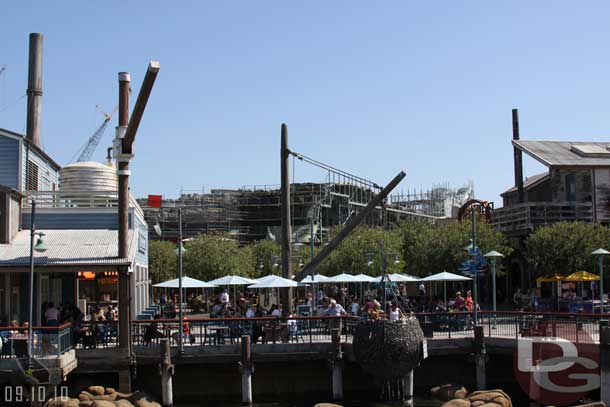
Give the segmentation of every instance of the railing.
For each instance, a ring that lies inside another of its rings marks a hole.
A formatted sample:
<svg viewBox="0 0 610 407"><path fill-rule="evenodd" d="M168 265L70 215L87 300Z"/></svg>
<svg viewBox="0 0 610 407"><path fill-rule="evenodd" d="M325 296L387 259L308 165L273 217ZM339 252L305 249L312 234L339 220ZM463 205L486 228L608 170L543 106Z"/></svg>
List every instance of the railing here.
<svg viewBox="0 0 610 407"><path fill-rule="evenodd" d="M478 313L478 324L484 326L484 332L487 337L512 338L516 339L526 337L542 336L549 337L560 337L575 342L599 342L599 321L610 318L610 314L570 313L535 312L522 312L500 311L496 312L482 311ZM474 337L474 322L472 313L466 312L446 312L444 313L420 313L416 315L426 336L437 338L451 338Z"/></svg>
<svg viewBox="0 0 610 407"><path fill-rule="evenodd" d="M73 349L72 334L72 325L69 323L56 327L33 327L33 333L32 356L36 358L41 358L58 357L70 350ZM23 327L0 327L0 341L1 345L0 358L27 358L28 329Z"/></svg>
<svg viewBox="0 0 610 407"><path fill-rule="evenodd" d="M558 202L560 203L546 202L528 202L495 209L493 216L493 224L500 232L513 232L529 230L541 226L564 221L580 221L591 222L593 218L592 203Z"/></svg>
<svg viewBox="0 0 610 407"><path fill-rule="evenodd" d="M171 338L171 345L179 345L182 340L184 346L195 346L210 345L215 346L238 343L242 335L250 335L253 343L331 343L331 328L340 328L342 340L347 341L351 340L354 325L360 319L352 317L340 317L320 316L316 317L294 316L287 318L272 317L215 319L211 318L189 318L186 322L189 328L188 335L180 334L179 323L177 319L169 319L141 321L132 321L132 346L149 346L158 344L160 338Z"/></svg>

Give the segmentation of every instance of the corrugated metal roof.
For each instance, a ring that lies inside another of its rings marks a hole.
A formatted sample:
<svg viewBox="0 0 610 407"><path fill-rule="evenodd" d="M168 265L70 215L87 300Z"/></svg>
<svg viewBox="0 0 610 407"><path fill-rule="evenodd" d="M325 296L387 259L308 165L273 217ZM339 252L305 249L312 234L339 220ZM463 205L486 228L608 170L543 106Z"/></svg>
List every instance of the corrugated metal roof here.
<svg viewBox="0 0 610 407"><path fill-rule="evenodd" d="M548 167L564 166L577 167L610 167L610 157L588 156L583 156L572 150L571 146L583 146L583 152L591 149L596 150L600 148L605 150L610 147L610 143L594 142L547 141L513 140L513 145Z"/></svg>
<svg viewBox="0 0 610 407"><path fill-rule="evenodd" d="M130 264L130 260L118 258L118 230L88 230L37 230L45 234L44 239L47 250L43 253L34 253L35 265L56 266L104 265L117 266ZM30 237L30 230L19 231L13 242L9 244L0 244L0 266L20 266L29 265ZM137 247L137 235L130 229L128 238L130 243L130 259L134 258Z"/></svg>
<svg viewBox="0 0 610 407"><path fill-rule="evenodd" d="M537 174L529 177L524 181L524 189L526 190L544 181L549 178L549 174L548 172L544 172L544 173ZM516 192L517 191L517 187L515 186L501 193L501 196L505 196L504 195L509 193Z"/></svg>

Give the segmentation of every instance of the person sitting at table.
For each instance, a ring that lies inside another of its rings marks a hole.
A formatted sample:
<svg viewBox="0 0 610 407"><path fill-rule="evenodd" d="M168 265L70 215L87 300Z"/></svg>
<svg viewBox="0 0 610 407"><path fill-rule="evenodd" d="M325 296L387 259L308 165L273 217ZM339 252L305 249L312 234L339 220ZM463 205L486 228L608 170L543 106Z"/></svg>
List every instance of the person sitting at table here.
<svg viewBox="0 0 610 407"><path fill-rule="evenodd" d="M462 296L461 291L457 291L456 294L453 304L453 309L456 311L463 311L465 308L465 300Z"/></svg>
<svg viewBox="0 0 610 407"><path fill-rule="evenodd" d="M473 311L474 305L472 304L474 304L471 290L468 290L466 293L465 303L465 307L467 311Z"/></svg>
<svg viewBox="0 0 610 407"><path fill-rule="evenodd" d="M256 313L256 307L252 306L248 308L245 314L245 317L248 318L254 318Z"/></svg>
<svg viewBox="0 0 610 407"><path fill-rule="evenodd" d="M46 325L49 326L58 326L59 324L60 314L59 310L55 307L53 302L49 302L47 309L45 311L45 317Z"/></svg>
<svg viewBox="0 0 610 407"><path fill-rule="evenodd" d="M282 315L281 311L277 305L276 304L272 304L269 314L270 316L279 317Z"/></svg>
<svg viewBox="0 0 610 407"><path fill-rule="evenodd" d="M152 323L147 326L143 335L143 340L145 345L150 345L153 339L156 339L164 337L162 330L162 326L156 320L161 318L160 314L156 314Z"/></svg>
<svg viewBox="0 0 610 407"><path fill-rule="evenodd" d="M12 320L10 323L9 328L13 328L9 330L9 331L11 335L15 335L19 334L19 324L17 320Z"/></svg>
<svg viewBox="0 0 610 407"><path fill-rule="evenodd" d="M394 322L398 321L403 318L403 314L401 310L398 307L396 303L391 303L391 308L389 314L389 320Z"/></svg>

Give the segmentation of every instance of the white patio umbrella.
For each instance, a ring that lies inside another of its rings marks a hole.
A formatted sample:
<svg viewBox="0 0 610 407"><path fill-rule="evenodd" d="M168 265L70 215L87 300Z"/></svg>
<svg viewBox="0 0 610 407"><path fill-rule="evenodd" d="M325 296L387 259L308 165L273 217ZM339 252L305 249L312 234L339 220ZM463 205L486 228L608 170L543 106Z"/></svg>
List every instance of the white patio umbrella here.
<svg viewBox="0 0 610 407"><path fill-rule="evenodd" d="M208 288L215 287L215 285L199 280L185 276L182 279L182 288ZM170 280L160 283L153 285L153 287L162 288L179 288L179 280L178 278Z"/></svg>
<svg viewBox="0 0 610 407"><path fill-rule="evenodd" d="M386 280L392 282L416 282L420 281L420 279L410 276L402 274L396 273L392 273L394 274L387 274L386 276ZM374 279L375 282L381 282L382 276L379 276Z"/></svg>
<svg viewBox="0 0 610 407"><path fill-rule="evenodd" d="M234 304L236 304L236 286L241 285L248 285L257 283L257 281L252 279L236 275L229 275L222 277L218 278L209 282L209 284L212 284L216 286L233 286L233 292Z"/></svg>
<svg viewBox="0 0 610 407"><path fill-rule="evenodd" d="M267 276L262 279L264 281L259 281L252 285L249 285L248 288L253 289L274 288L278 288L297 287L299 284L295 281L278 276L274 275L270 275L272 276Z"/></svg>
<svg viewBox="0 0 610 407"><path fill-rule="evenodd" d="M350 274L344 273L338 275L330 277L325 280L324 280L320 282L324 284L327 283L358 283L361 281L355 277L357 276L355 276Z"/></svg>
<svg viewBox="0 0 610 407"><path fill-rule="evenodd" d="M421 279L420 281L425 282L443 282L444 288L444 297L445 305L447 304L446 289L446 281L468 281L473 279L460 275L447 272L443 270L443 272L432 275Z"/></svg>
<svg viewBox="0 0 610 407"><path fill-rule="evenodd" d="M301 280L301 283L320 283L328 279L328 277L320 274L317 274L313 276L313 280L312 277L309 275L305 277L305 278Z"/></svg>
<svg viewBox="0 0 610 407"><path fill-rule="evenodd" d="M364 274L359 274L355 276L354 276L359 282L364 283L369 283L376 282L375 278Z"/></svg>

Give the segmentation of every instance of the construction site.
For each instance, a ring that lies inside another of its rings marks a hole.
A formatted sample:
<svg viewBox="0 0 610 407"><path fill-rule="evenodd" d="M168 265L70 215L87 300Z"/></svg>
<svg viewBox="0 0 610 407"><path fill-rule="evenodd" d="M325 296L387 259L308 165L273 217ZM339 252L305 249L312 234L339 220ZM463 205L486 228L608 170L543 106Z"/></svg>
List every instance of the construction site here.
<svg viewBox="0 0 610 407"><path fill-rule="evenodd" d="M178 209L182 209L182 228L185 239L202 233L219 232L226 233L243 244L266 238L279 241L281 221L281 189L279 185L264 185L260 186L245 186L235 190L213 189L206 193L182 193L178 198L164 199L159 196L137 199L150 226L149 239L160 239L177 240L179 233ZM344 224L370 201L381 189L376 183L331 168L324 183L291 183L291 203L292 241L296 243L309 243L313 235L315 245L328 241L329 228ZM385 219L381 207L377 207L366 219L365 224L378 226L387 222L391 224L406 219L415 219L428 222L446 221L456 219L460 206L474 198L474 188L472 182L458 188L451 188L448 184L434 186L427 190L402 192L389 196L385 204Z"/></svg>

